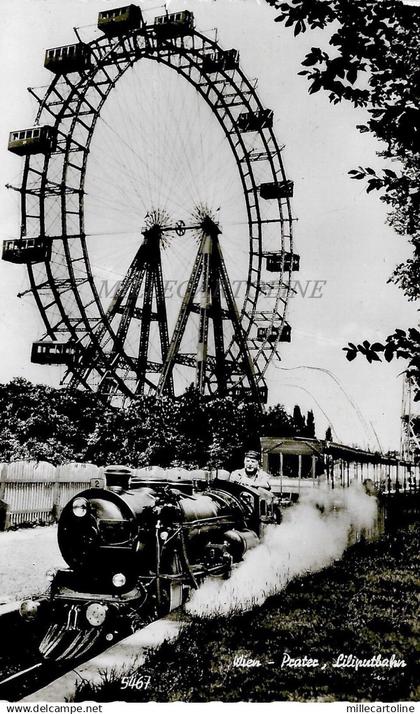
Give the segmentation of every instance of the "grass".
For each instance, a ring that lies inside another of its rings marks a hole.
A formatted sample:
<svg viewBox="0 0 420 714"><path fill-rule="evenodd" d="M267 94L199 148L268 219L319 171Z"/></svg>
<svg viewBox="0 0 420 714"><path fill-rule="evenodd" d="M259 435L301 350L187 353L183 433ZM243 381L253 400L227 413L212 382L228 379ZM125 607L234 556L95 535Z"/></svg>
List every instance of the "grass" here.
<svg viewBox="0 0 420 714"><path fill-rule="evenodd" d="M85 683L77 691L76 700L115 701L201 702L216 701L232 702L311 701L390 701L415 700L419 694L419 656L416 652L419 630L418 610L420 550L420 526L390 534L378 542L356 547L347 552L342 560L320 572L292 582L284 591L270 598L258 609L217 619L193 619L175 642L165 643L156 651L149 654L143 667L132 675L137 677L151 676L148 689L122 688L121 678L114 674L95 687ZM352 654L361 659L380 654L384 658L392 655L408 664L404 669L338 669L331 666L340 653ZM281 668L281 660L285 652L294 657L317 657L326 668ZM233 666L233 658L240 655L261 660L261 666L247 669Z"/></svg>

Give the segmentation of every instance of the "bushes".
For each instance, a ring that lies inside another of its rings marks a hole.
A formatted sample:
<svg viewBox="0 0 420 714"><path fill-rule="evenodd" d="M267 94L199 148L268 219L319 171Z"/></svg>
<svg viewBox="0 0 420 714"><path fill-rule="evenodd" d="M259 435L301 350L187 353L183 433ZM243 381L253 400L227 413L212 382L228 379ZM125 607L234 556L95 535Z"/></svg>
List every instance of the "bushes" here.
<svg viewBox="0 0 420 714"><path fill-rule="evenodd" d="M246 448L259 447L259 434L275 433L284 436L294 433L293 421L279 404L262 415L255 404L230 397L222 398L202 396L192 386L179 398L143 396L133 399L125 409L111 407L101 395L70 388L57 389L42 385L34 385L20 377L6 385L0 385L0 460L46 460L54 464L72 461L91 461L100 465L111 463L124 463L138 468L151 463L163 466L187 466L192 468L219 467L230 469L242 464L243 452Z"/></svg>

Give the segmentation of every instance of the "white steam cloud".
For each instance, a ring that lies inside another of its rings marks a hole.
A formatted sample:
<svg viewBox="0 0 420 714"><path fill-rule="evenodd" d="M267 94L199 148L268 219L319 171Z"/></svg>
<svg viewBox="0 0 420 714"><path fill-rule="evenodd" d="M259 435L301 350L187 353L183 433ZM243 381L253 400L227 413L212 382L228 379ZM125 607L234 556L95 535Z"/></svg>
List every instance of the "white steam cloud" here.
<svg viewBox="0 0 420 714"><path fill-rule="evenodd" d="M191 614L210 617L248 609L262 604L266 598L282 590L292 578L322 569L341 557L348 544L352 530L370 529L374 526L377 509L376 499L366 494L362 486L355 480L348 489L320 489L303 495L297 505L285 510L281 525L269 525L260 544L246 554L243 561L233 570L232 575L228 580L207 579L198 590L194 591L185 609Z"/></svg>

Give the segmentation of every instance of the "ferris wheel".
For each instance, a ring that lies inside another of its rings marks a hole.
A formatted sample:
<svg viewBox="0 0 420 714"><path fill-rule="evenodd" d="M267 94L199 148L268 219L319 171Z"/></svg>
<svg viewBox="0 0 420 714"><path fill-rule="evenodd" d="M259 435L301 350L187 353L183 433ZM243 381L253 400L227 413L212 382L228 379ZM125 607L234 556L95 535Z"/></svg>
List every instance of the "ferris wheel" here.
<svg viewBox="0 0 420 714"><path fill-rule="evenodd" d="M32 347L32 362L64 365L63 381L100 392L115 400L145 393L176 394L193 382L202 393L247 395L262 405L267 399L266 373L271 360L278 355L280 343L291 341L286 311L293 271L299 270L299 256L293 252L291 205L293 183L287 179L273 125L273 111L262 105L256 90L257 81L248 79L241 69L237 49L226 49L196 29L192 12L186 11L146 18L138 6L132 5L99 13L97 29L84 38L76 28L77 43L46 50L44 66L54 75L48 87L29 89L39 104L34 127L10 132L9 150L25 158L21 187L13 187L21 193L21 238L3 242L3 260L27 265L31 292L45 324L45 333Z"/></svg>

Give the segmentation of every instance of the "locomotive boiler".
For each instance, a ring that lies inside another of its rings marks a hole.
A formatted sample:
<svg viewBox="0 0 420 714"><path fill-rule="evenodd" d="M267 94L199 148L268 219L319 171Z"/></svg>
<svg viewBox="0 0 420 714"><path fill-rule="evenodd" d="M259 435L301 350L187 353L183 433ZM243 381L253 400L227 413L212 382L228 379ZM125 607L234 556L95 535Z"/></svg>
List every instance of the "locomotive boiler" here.
<svg viewBox="0 0 420 714"><path fill-rule="evenodd" d="M69 567L51 574L51 585L49 594L37 601L25 601L21 606L21 615L28 620L42 618L48 626L40 645L40 653L46 659L58 660L80 657L96 644L112 640L139 628L182 605L192 588L197 588L206 576L228 577L233 565L241 560L247 551L259 543L264 523L279 521L276 499L268 491L218 479L210 482L131 479L131 471L123 467L108 467L105 471L107 488L89 488L70 500L63 510L58 525L58 543L63 557Z"/></svg>

